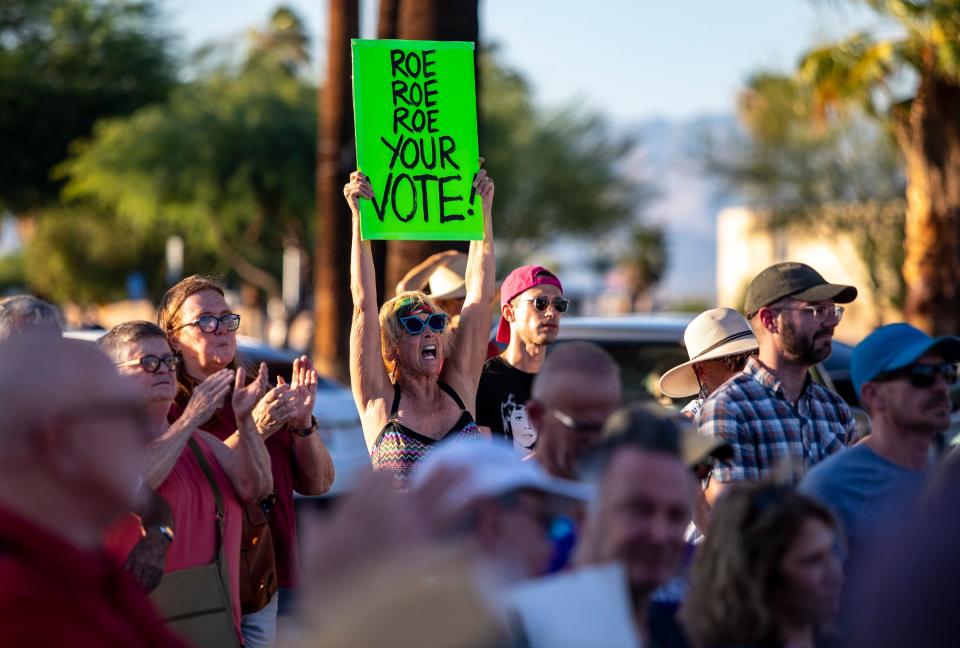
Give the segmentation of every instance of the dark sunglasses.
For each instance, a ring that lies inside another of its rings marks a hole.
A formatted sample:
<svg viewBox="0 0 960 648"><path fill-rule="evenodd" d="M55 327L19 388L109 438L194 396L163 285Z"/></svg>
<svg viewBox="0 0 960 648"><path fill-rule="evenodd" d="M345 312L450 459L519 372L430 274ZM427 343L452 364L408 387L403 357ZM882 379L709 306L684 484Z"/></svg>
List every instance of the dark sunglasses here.
<svg viewBox="0 0 960 648"><path fill-rule="evenodd" d="M161 357L150 355L115 365L119 367L135 366L139 365L145 372L151 373L155 373L159 371L161 365L165 365L170 372L175 372L179 366L181 361L180 357L175 354L168 354Z"/></svg>
<svg viewBox="0 0 960 648"><path fill-rule="evenodd" d="M438 333L442 333L446 327L447 321L447 315L444 313L436 313L429 315L425 320L415 316L400 317L399 321L410 335L419 335L423 332L425 327L429 327L431 331Z"/></svg>
<svg viewBox="0 0 960 648"><path fill-rule="evenodd" d="M882 382L906 377L914 388L928 388L935 384L937 376L943 377L947 385L952 385L956 383L958 378L957 366L952 363L943 363L939 364L917 364L883 373L877 376L874 380Z"/></svg>
<svg viewBox="0 0 960 648"><path fill-rule="evenodd" d="M544 507L532 505L526 502L521 501L516 492L512 492L498 498L497 501L503 508L512 510L527 516L541 529L545 536L550 537L553 535L555 526L559 517L556 513Z"/></svg>
<svg viewBox="0 0 960 648"><path fill-rule="evenodd" d="M604 422L594 423L586 423L578 421L561 411L554 409L550 409L549 413L563 425L573 431L582 434L597 434L603 431Z"/></svg>
<svg viewBox="0 0 960 648"><path fill-rule="evenodd" d="M692 470L697 479L702 482L709 479L712 475L715 465L713 461L708 460L697 464L692 467Z"/></svg>
<svg viewBox="0 0 960 648"><path fill-rule="evenodd" d="M240 324L240 315L231 313L219 317L210 315L198 317L196 320L186 323L173 330L179 330L188 326L196 326L204 333L212 333L216 331L221 323L224 325L226 331L234 331L238 329Z"/></svg>
<svg viewBox="0 0 960 648"><path fill-rule="evenodd" d="M758 351L747 352L720 358L722 364L727 371L733 373L737 373L743 371L750 357L753 356L758 355Z"/></svg>
<svg viewBox="0 0 960 648"><path fill-rule="evenodd" d="M532 302L537 311L545 312L551 303L551 298L544 296L539 296L531 299L524 299L519 301ZM553 305L558 313L564 313L568 310L570 303L569 299L562 297L553 298L552 300Z"/></svg>

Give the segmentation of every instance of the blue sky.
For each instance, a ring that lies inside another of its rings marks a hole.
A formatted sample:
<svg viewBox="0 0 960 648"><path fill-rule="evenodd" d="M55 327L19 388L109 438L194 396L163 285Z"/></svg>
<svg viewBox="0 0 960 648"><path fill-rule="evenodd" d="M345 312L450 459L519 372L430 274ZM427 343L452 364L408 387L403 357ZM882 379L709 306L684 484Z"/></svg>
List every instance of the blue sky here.
<svg viewBox="0 0 960 648"><path fill-rule="evenodd" d="M855 30L881 26L873 14L841 0L596 0L481 0L481 40L499 44L505 63L525 74L541 104L585 103L628 130L637 125L646 130L634 171L655 184L661 197L644 211L644 219L663 224L667 233L669 266L658 292L664 296L715 299L716 219L719 205L714 198L717 186L687 155L685 142L690 134L684 123L702 115L733 114L737 93L751 73L761 69L787 71L793 69L800 55L815 44L839 38ZM181 35L185 48L193 48L211 40L241 42L245 30L264 23L277 4L276 0L158 0L168 13L170 30ZM328 0L287 0L305 19L313 36L317 74L324 69ZM376 0L362 0L361 36L375 35ZM655 130L661 137L651 137L649 122L656 117Z"/></svg>
<svg viewBox="0 0 960 648"><path fill-rule="evenodd" d="M658 116L682 119L706 113L732 112L737 90L750 73L760 68L791 69L800 54L814 43L838 37L855 29L879 25L873 15L851 3L804 0L604 0L481 0L481 39L499 44L507 62L524 73L533 85L539 99L547 103L584 102L619 121L633 121ZM159 0L169 19L170 30L181 35L190 49L210 40L234 40L252 26L263 23L277 4L277 0ZM322 62L326 31L327 0L287 0L306 20L314 39L314 55ZM376 17L376 0L362 0L363 36L372 36Z"/></svg>

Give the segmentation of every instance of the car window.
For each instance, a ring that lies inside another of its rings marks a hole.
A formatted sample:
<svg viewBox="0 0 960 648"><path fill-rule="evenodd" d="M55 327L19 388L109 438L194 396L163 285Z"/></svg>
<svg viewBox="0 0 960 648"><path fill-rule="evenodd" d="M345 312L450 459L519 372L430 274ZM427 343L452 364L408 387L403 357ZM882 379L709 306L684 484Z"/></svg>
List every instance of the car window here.
<svg viewBox="0 0 960 648"><path fill-rule="evenodd" d="M678 343L660 342L635 342L591 341L609 352L619 366L624 390L624 403L666 399L663 404L673 404L681 406L691 398L672 399L662 396L657 386L659 379L667 370L688 360L686 350ZM562 344L570 340L556 343Z"/></svg>

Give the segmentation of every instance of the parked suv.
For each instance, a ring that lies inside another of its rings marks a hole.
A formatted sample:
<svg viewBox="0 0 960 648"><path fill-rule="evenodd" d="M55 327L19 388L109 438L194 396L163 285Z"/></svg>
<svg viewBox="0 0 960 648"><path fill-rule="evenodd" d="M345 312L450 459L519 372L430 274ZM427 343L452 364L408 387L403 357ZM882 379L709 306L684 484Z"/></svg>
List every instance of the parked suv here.
<svg viewBox="0 0 960 648"><path fill-rule="evenodd" d="M681 407L691 398L671 399L662 395L658 387L659 377L670 368L689 360L683 341L684 330L695 315L677 314L653 315L646 314L612 317L565 317L562 321L557 343L576 340L593 342L609 352L620 366L626 401L649 400L667 401ZM852 346L834 340L832 354L827 360L814 366L810 371L814 380L837 392L853 407L860 407L852 386L849 369Z"/></svg>

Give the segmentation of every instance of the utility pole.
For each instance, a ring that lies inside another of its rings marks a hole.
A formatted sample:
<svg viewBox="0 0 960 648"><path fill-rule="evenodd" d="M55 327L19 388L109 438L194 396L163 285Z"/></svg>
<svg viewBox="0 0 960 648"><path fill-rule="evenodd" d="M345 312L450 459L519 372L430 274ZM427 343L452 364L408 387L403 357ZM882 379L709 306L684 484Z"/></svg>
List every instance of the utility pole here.
<svg viewBox="0 0 960 648"><path fill-rule="evenodd" d="M315 326L313 356L319 372L349 383L349 332L353 309L349 283L351 225L350 212L342 193L342 186L347 182L350 172L356 168L352 103L351 60L351 39L359 36L359 0L329 0L328 71L326 81L318 91L319 117L316 186L316 215L317 221L314 260L314 316Z"/></svg>

